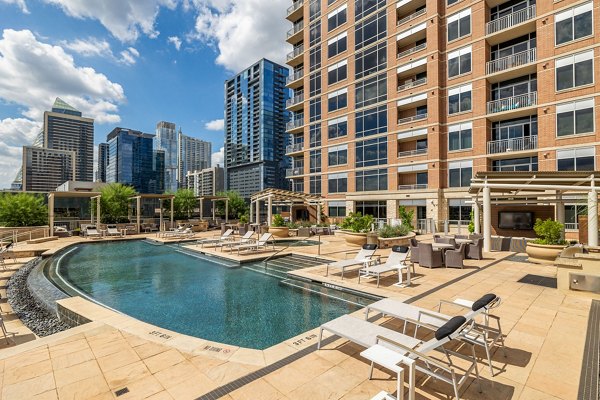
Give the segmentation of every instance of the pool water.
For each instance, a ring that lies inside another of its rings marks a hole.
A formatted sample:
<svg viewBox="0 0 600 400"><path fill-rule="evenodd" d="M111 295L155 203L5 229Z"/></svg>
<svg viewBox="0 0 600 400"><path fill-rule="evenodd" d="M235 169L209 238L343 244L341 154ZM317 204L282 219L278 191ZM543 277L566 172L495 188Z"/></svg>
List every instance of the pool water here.
<svg viewBox="0 0 600 400"><path fill-rule="evenodd" d="M357 309L356 305L330 297L297 289L281 283L280 279L229 264L183 254L168 246L156 246L140 241L125 241L81 245L56 258L50 266L65 281L98 302L141 320L167 329L213 341L249 348L264 349L318 326L325 322Z"/></svg>

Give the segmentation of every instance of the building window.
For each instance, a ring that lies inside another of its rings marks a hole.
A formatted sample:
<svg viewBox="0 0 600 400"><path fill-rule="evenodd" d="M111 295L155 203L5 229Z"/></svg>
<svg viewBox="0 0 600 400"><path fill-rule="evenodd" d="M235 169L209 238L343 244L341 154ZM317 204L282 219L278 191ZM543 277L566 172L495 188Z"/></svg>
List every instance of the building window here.
<svg viewBox="0 0 600 400"><path fill-rule="evenodd" d="M538 159L537 155L532 157L527 157L510 159L492 160L492 171L538 171Z"/></svg>
<svg viewBox="0 0 600 400"><path fill-rule="evenodd" d="M386 36L386 11L384 10L368 18L363 22L356 24L355 31L355 51L360 49L385 38Z"/></svg>
<svg viewBox="0 0 600 400"><path fill-rule="evenodd" d="M565 136L589 133L594 132L594 98L556 105L556 128L557 136Z"/></svg>
<svg viewBox="0 0 600 400"><path fill-rule="evenodd" d="M450 52L448 56L448 76L452 77L464 74L471 72L471 55L472 49L471 45L463 48L456 51Z"/></svg>
<svg viewBox="0 0 600 400"><path fill-rule="evenodd" d="M537 120L537 115L501 121L496 121L492 123L492 141L506 140L534 136L538 135Z"/></svg>
<svg viewBox="0 0 600 400"><path fill-rule="evenodd" d="M331 85L343 80L347 79L347 60L344 60L329 67L328 68L328 84Z"/></svg>
<svg viewBox="0 0 600 400"><path fill-rule="evenodd" d="M309 153L309 173L316 173L321 172L321 151L320 149L318 150L311 150Z"/></svg>
<svg viewBox="0 0 600 400"><path fill-rule="evenodd" d="M448 216L449 222L455 224L459 221L464 221L462 222L470 221L472 206L466 203L466 200L458 199L449 199Z"/></svg>
<svg viewBox="0 0 600 400"><path fill-rule="evenodd" d="M319 195L321 194L321 176L310 176L309 179L309 190L310 194L314 194Z"/></svg>
<svg viewBox="0 0 600 400"><path fill-rule="evenodd" d="M334 139L348 135L347 134L348 126L347 117L343 117L328 121L328 139Z"/></svg>
<svg viewBox="0 0 600 400"><path fill-rule="evenodd" d="M580 205L575 205L565 205L565 230L575 230L579 229L578 220L578 216L582 215L583 216L587 216L587 206L579 204Z"/></svg>
<svg viewBox="0 0 600 400"><path fill-rule="evenodd" d="M321 112L322 114L321 106L322 106L320 97L317 97L309 101L309 122L313 122L321 119Z"/></svg>
<svg viewBox="0 0 600 400"><path fill-rule="evenodd" d="M309 6L309 21L312 21L321 16L321 0L311 0Z"/></svg>
<svg viewBox="0 0 600 400"><path fill-rule="evenodd" d="M347 173L340 173L336 174L328 174L328 193L338 193L347 192L348 188L347 187Z"/></svg>
<svg viewBox="0 0 600 400"><path fill-rule="evenodd" d="M472 122L468 122L449 126L448 142L449 146L449 151L472 149Z"/></svg>
<svg viewBox="0 0 600 400"><path fill-rule="evenodd" d="M575 40L593 35L593 18L592 14L593 6L593 2L589 2L587 3L556 14L555 19L555 44L560 45Z"/></svg>
<svg viewBox="0 0 600 400"><path fill-rule="evenodd" d="M345 88L328 94L328 111L331 112L335 111L339 109L347 107L347 88Z"/></svg>
<svg viewBox="0 0 600 400"><path fill-rule="evenodd" d="M347 50L347 31L341 34L328 41L328 57L331 58Z"/></svg>
<svg viewBox="0 0 600 400"><path fill-rule="evenodd" d="M386 5L386 0L355 0L355 22L363 18L369 14L383 7Z"/></svg>
<svg viewBox="0 0 600 400"><path fill-rule="evenodd" d="M383 42L355 54L355 78L358 79L382 70L386 68L387 62L387 47L385 42Z"/></svg>
<svg viewBox="0 0 600 400"><path fill-rule="evenodd" d="M345 202L329 202L328 205L328 217L332 218L337 217L345 217L346 215L346 207Z"/></svg>
<svg viewBox="0 0 600 400"><path fill-rule="evenodd" d="M536 49L537 45L536 32L533 32L526 35L491 46L490 52L491 60L497 60L501 58L507 57L523 53L529 50ZM498 72L498 70L494 70L494 72Z"/></svg>
<svg viewBox="0 0 600 400"><path fill-rule="evenodd" d="M461 112L470 111L472 100L471 98L472 84L466 85L450 89L448 93L449 114L453 114Z"/></svg>
<svg viewBox="0 0 600 400"><path fill-rule="evenodd" d="M447 5L449 6L459 2L460 1L462 0L447 0Z"/></svg>
<svg viewBox="0 0 600 400"><path fill-rule="evenodd" d="M594 50L584 52L558 59L557 59L555 64L556 76L556 90L558 91L568 89L593 83L594 79L593 75L594 71L593 61L594 55Z"/></svg>
<svg viewBox="0 0 600 400"><path fill-rule="evenodd" d="M328 166L334 166L343 165L347 164L348 146L347 144L343 145L328 148Z"/></svg>
<svg viewBox="0 0 600 400"><path fill-rule="evenodd" d="M370 215L377 219L387 219L387 206L386 201L362 201L360 202L356 202L355 205L356 212L359 212L363 215Z"/></svg>
<svg viewBox="0 0 600 400"><path fill-rule="evenodd" d="M471 9L469 8L447 17L447 32L448 42L452 41L465 36L470 35L471 31Z"/></svg>
<svg viewBox="0 0 600 400"><path fill-rule="evenodd" d="M557 171L593 171L595 166L595 150L593 146L588 148L583 148L560 150L556 150L557 166Z"/></svg>
<svg viewBox="0 0 600 400"><path fill-rule="evenodd" d="M309 54L309 71L313 71L321 67L321 47L322 46L318 45L310 49Z"/></svg>
<svg viewBox="0 0 600 400"><path fill-rule="evenodd" d="M312 97L320 94L321 92L321 72L319 71L311 75L309 79L309 97Z"/></svg>
<svg viewBox="0 0 600 400"><path fill-rule="evenodd" d="M387 137L381 137L357 142L355 152L356 168L388 164L387 163Z"/></svg>
<svg viewBox="0 0 600 400"><path fill-rule="evenodd" d="M319 122L318 124L314 124L309 126L309 148L312 148L321 146L322 142L321 137L321 125Z"/></svg>
<svg viewBox="0 0 600 400"><path fill-rule="evenodd" d="M343 5L335 10L328 14L328 31L331 31L336 28L343 24L347 22L347 5Z"/></svg>
<svg viewBox="0 0 600 400"><path fill-rule="evenodd" d="M387 78L385 73L384 73L360 82L356 84L355 94L356 108L360 108L381 102L387 100Z"/></svg>
<svg viewBox="0 0 600 400"><path fill-rule="evenodd" d="M366 110L357 112L355 118L355 137L363 137L387 132L387 109L385 105Z"/></svg>
<svg viewBox="0 0 600 400"><path fill-rule="evenodd" d="M320 42L321 38L321 23L319 20L310 26L309 33L309 46L311 47L316 44Z"/></svg>
<svg viewBox="0 0 600 400"><path fill-rule="evenodd" d="M356 175L355 179L357 192L370 191L376 191L387 190L387 169L375 169L373 170L356 171Z"/></svg>
<svg viewBox="0 0 600 400"><path fill-rule="evenodd" d="M491 98L493 101L532 93L537 91L537 73L527 75L512 79L492 84L491 89ZM518 101L521 103L524 101Z"/></svg>
<svg viewBox="0 0 600 400"><path fill-rule="evenodd" d="M470 186L472 175L472 161L460 161L456 162L448 162L449 178L449 187L466 187Z"/></svg>
<svg viewBox="0 0 600 400"><path fill-rule="evenodd" d="M291 179L292 185L292 189L294 192L303 193L304 191L304 183L303 179Z"/></svg>

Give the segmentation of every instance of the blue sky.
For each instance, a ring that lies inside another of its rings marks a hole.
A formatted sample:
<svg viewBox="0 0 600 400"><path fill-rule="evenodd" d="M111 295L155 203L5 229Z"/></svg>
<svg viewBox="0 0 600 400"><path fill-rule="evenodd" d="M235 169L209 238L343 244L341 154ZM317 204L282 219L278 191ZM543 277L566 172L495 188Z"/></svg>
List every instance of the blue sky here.
<svg viewBox="0 0 600 400"><path fill-rule="evenodd" d="M285 20L285 11L291 2L287 0L44 0L0 0L0 188L9 186L20 163L21 146L29 144L41 127L43 111L49 109L55 97L60 97L96 120L94 141L99 144L114 127L121 126L153 133L157 122L163 120L174 122L187 134L213 142L214 160L220 160L219 150L223 143L223 82L237 72L264 56L280 63L289 49L284 40L289 24Z"/></svg>

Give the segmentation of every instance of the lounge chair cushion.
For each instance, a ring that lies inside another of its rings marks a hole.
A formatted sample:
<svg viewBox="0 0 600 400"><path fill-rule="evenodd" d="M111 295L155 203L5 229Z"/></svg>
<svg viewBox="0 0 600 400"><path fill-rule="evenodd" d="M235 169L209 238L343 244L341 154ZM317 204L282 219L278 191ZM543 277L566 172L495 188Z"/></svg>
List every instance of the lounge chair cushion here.
<svg viewBox="0 0 600 400"><path fill-rule="evenodd" d="M406 246L402 246L396 245L392 247L392 251L394 252L403 253L407 253L408 251L408 247Z"/></svg>
<svg viewBox="0 0 600 400"><path fill-rule="evenodd" d="M377 244L364 244L362 247L362 249L367 250L376 250L377 248Z"/></svg>
<svg viewBox="0 0 600 400"><path fill-rule="evenodd" d="M437 340L441 340L447 337L453 333L459 328L466 322L466 318L463 316L455 316L435 331L435 337Z"/></svg>
<svg viewBox="0 0 600 400"><path fill-rule="evenodd" d="M489 293L483 296L479 299L473 303L472 308L473 311L476 311L486 306L496 299L498 297L494 294Z"/></svg>

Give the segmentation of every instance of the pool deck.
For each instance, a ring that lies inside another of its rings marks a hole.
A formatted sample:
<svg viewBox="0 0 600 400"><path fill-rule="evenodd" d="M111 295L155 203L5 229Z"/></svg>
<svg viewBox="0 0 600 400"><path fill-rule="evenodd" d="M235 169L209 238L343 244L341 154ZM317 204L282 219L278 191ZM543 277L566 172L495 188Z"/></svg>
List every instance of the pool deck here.
<svg viewBox="0 0 600 400"><path fill-rule="evenodd" d="M382 390L395 391L395 376L384 370L376 369L372 380L368 379L369 364L359 356L361 348L342 339L331 339L322 350L315 350L317 328L263 351L239 348L190 337L156 327L104 308L80 298L61 300L62 305L87 317L93 322L44 338L36 338L11 311L6 301L6 281L27 259L19 259L17 264L7 263L7 270L0 272L3 317L9 331L17 332L16 345L0 344L0 373L1 399L114 399L120 389L128 391L117 398L183 399L208 398L239 399L369 399ZM502 297L502 304L494 313L501 317L502 329L506 336L507 358L495 352L492 360L497 373L493 378L485 362L478 362L484 393L478 393L475 383L460 392L463 399L573 399L577 397L590 307L594 296L516 282L527 273L555 277L556 267L530 264L514 253L494 252L481 261L468 261L465 269L429 269L417 267L412 287L402 288L391 285L397 281L397 275L386 277L378 289L374 280L358 282L356 272L348 273L342 282L338 274L325 275L325 266L319 266L300 270L293 273L312 280L412 302L416 305L434 309L440 299L473 298L492 292ZM334 259L344 259L347 251L358 250L334 236L322 237L321 255L316 247L293 247L283 251ZM418 375L417 398L435 399L450 398L451 388L441 382L433 383ZM91 241L83 238L69 238L41 244L16 246L18 251L45 251L51 254L71 244ZM386 318L376 321L392 328L399 324ZM231 260L249 261L256 257L230 255ZM206 249L201 251L221 256L220 249ZM381 250L377 254L386 255L390 250ZM263 258L274 252L264 252Z"/></svg>

